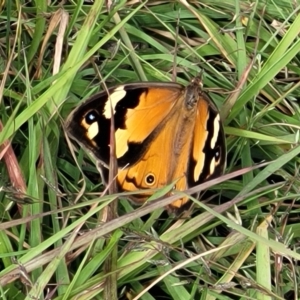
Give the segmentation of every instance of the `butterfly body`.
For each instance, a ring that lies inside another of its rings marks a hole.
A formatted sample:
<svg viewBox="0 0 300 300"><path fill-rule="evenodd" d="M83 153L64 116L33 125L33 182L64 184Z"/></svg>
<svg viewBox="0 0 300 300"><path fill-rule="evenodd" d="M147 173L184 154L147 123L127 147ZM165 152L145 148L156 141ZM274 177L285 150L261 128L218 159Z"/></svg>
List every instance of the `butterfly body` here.
<svg viewBox="0 0 300 300"><path fill-rule="evenodd" d="M223 172L225 164L225 139L219 114L213 102L202 90L197 79L186 87L176 83L144 82L121 85L99 93L87 100L73 111L66 122L68 133L85 148L92 153L99 162L103 179L107 182L110 150L110 141L111 119L114 118L115 141L116 156L118 167L117 183L120 189L126 191L134 191L142 189L159 188L176 181L174 189L181 191L219 175ZM189 200L186 196L171 204L170 209L180 208ZM144 203L150 194L142 193L132 199L138 203Z"/></svg>

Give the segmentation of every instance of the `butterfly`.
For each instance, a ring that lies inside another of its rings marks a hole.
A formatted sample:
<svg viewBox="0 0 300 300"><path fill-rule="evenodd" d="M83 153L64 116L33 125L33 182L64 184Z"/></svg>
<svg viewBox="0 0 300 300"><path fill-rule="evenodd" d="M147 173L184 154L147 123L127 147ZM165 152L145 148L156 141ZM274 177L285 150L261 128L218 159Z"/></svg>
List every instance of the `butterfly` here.
<svg viewBox="0 0 300 300"><path fill-rule="evenodd" d="M66 128L68 135L94 156L98 163L103 182L107 183L109 173L111 120L114 120L115 152L118 166L117 181L118 188L122 191L135 191L154 188L161 188L168 184L174 183L174 190L183 191L189 188L221 175L225 167L226 153L225 138L222 124L218 110L214 103L202 89L202 84L200 78L195 78L187 87L177 83L157 82L144 82L130 83L110 88L94 95L74 109L66 120ZM188 201L189 197L183 197L171 203L168 209L174 211L183 208ZM151 194L145 191L130 197L136 204L143 204Z"/></svg>

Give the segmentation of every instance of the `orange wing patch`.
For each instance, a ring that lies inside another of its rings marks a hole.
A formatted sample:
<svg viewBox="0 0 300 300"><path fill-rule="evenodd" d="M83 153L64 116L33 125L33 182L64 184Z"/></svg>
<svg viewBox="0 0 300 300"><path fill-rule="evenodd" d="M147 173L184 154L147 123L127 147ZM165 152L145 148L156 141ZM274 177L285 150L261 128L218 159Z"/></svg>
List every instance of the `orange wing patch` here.
<svg viewBox="0 0 300 300"><path fill-rule="evenodd" d="M128 143L141 143L162 123L168 119L173 108L176 104L176 100L180 99L181 90L177 88L172 89L152 88L140 95L140 100L139 104L136 108L127 110L125 126L126 124L126 129L119 129L115 132L116 144L116 153L117 159L121 157L128 151Z"/></svg>
<svg viewBox="0 0 300 300"><path fill-rule="evenodd" d="M168 122L164 124L163 128L159 128L159 133L151 142L148 149L138 163L123 170L120 170L118 174L118 183L122 190L129 191L135 191L141 189L160 188L177 180L175 189L182 191L188 189L187 182L186 171L191 149L192 134L191 130L194 126L197 111L193 110L189 111L182 108L184 98L180 97L170 113L168 111ZM189 198L185 197L176 201L170 205L173 208L179 208L187 202ZM138 203L143 203L151 193L136 198L132 197L132 200Z"/></svg>
<svg viewBox="0 0 300 300"><path fill-rule="evenodd" d="M142 189L147 189L163 187L167 184L169 176L169 172L172 165L173 161L169 160L166 160L165 155L166 151L171 151L170 147L172 139L168 130L163 130L151 144L151 145L141 159L137 163L132 166L128 166L128 168L119 171L117 178L119 184L122 190L129 191L136 191ZM153 193L144 194L140 197L136 198L132 197L135 202L139 202L141 203L145 202L146 198Z"/></svg>
<svg viewBox="0 0 300 300"><path fill-rule="evenodd" d="M193 135L193 149L192 153L193 157L196 162L196 165L194 169L193 178L194 182L197 182L203 170L204 165L205 161L205 154L203 151L208 135L207 126L207 121L209 117L209 105L205 99L201 98L198 102L197 119L196 117L195 127Z"/></svg>

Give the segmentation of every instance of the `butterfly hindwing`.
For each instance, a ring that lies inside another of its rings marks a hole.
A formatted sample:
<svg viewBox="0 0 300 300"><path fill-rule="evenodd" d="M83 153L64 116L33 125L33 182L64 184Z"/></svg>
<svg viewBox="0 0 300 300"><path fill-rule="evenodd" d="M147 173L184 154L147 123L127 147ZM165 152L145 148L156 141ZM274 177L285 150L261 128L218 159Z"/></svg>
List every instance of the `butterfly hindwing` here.
<svg viewBox="0 0 300 300"><path fill-rule="evenodd" d="M220 118L220 115L216 107L210 98L206 94L202 93L198 100L197 115L194 131L192 144L192 148L188 173L189 180L189 185L192 186L202 183L207 179L211 179L223 173L226 155L225 149L226 149L224 133Z"/></svg>

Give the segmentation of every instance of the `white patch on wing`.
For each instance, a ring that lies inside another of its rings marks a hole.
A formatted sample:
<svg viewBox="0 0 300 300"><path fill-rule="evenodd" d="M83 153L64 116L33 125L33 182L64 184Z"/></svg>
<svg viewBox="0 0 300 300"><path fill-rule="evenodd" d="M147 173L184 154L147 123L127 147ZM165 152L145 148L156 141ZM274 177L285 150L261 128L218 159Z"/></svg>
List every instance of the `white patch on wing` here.
<svg viewBox="0 0 300 300"><path fill-rule="evenodd" d="M213 174L215 170L216 164L215 158L214 157L211 161L210 166L210 175L209 173L208 177L212 175Z"/></svg>
<svg viewBox="0 0 300 300"><path fill-rule="evenodd" d="M220 116L221 115L217 114L214 120L214 129L213 136L211 140L211 149L214 149L216 144L220 129Z"/></svg>
<svg viewBox="0 0 300 300"><path fill-rule="evenodd" d="M201 174L203 170L205 158L206 156L204 152L201 152L201 154L198 159L194 170L194 181L196 182L198 181Z"/></svg>
<svg viewBox="0 0 300 300"><path fill-rule="evenodd" d="M119 129L115 132L116 148L116 157L119 158L123 156L128 150L128 145L127 143L129 138L129 134L128 130Z"/></svg>
<svg viewBox="0 0 300 300"><path fill-rule="evenodd" d="M99 129L98 122L95 122L93 123L88 127L87 132L87 137L91 140L93 140L95 136L99 133Z"/></svg>
<svg viewBox="0 0 300 300"><path fill-rule="evenodd" d="M124 86L119 86L109 95L108 99L105 104L104 111L104 115L106 119L111 119L112 115L112 110L114 115L115 111L115 108L118 103L121 99L123 99L126 94L126 91L124 90Z"/></svg>

